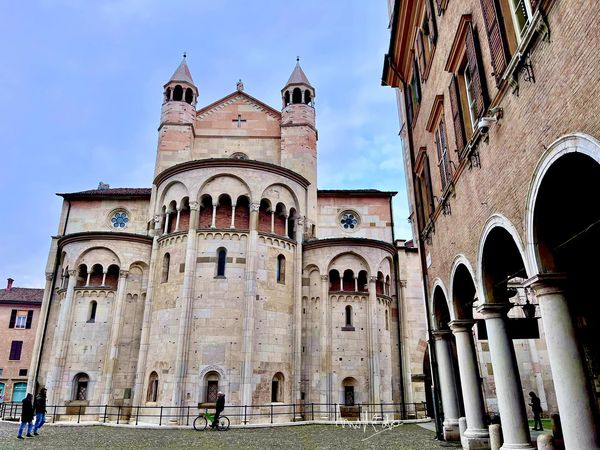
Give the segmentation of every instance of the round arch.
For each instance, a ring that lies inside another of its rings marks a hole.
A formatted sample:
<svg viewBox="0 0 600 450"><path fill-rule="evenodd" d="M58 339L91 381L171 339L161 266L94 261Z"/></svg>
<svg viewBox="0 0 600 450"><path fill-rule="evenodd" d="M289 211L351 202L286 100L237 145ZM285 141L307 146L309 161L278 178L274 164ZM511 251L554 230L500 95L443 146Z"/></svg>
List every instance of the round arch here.
<svg viewBox="0 0 600 450"><path fill-rule="evenodd" d="M482 299L481 294L478 289L479 283L478 281L479 273L474 270L470 262L466 256L462 254L458 254L454 259L450 273L450 277L448 281L449 293L451 293L452 297L450 301L452 305L451 312L455 318L458 317L457 312L454 308L454 298L453 298L455 290L455 278L457 269L462 265L470 275L472 280L475 287L475 294L478 299Z"/></svg>
<svg viewBox="0 0 600 450"><path fill-rule="evenodd" d="M222 172L208 178L199 188L196 197L199 202L202 196L208 194L216 201L223 194L228 194L232 200L232 202L236 201L241 196L246 196L250 199L255 198L255 194L244 180L240 177L234 174L227 172ZM226 182L229 180L234 179L234 187Z"/></svg>
<svg viewBox="0 0 600 450"><path fill-rule="evenodd" d="M534 223L535 215L535 207L541 185L549 169L560 159L566 155L574 153L579 153L588 156L600 165L600 141L586 134L580 133L573 133L561 137L552 143L544 153L538 162L533 174L527 198L527 202L525 216L525 224L527 248L527 256L530 262L530 267L536 270L530 272L530 276L543 271L542 262L539 256L535 233L535 227Z"/></svg>
<svg viewBox="0 0 600 450"><path fill-rule="evenodd" d="M456 318L453 314L453 309L449 303L449 299L448 292L442 280L438 278L436 278L433 283L430 296L430 302L429 300L431 318L433 323L437 323L435 315L435 299L437 292L441 292L444 298L445 302L445 307L449 312L449 320L455 320Z"/></svg>

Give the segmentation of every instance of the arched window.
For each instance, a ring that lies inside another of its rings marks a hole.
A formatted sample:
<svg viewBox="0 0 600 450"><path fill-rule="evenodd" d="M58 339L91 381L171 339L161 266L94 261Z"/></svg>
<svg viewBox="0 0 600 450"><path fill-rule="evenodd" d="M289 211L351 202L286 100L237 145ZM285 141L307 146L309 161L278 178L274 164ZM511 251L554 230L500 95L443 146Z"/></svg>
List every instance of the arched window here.
<svg viewBox="0 0 600 450"><path fill-rule="evenodd" d="M351 305L347 305L345 308L345 315L346 321L345 319L346 325L348 327L352 326L352 307Z"/></svg>
<svg viewBox="0 0 600 450"><path fill-rule="evenodd" d="M217 251L217 272L216 276L219 277L225 277L226 259L227 250L223 248L219 248Z"/></svg>
<svg viewBox="0 0 600 450"><path fill-rule="evenodd" d="M220 377L218 373L213 371L207 373L205 377L206 385L206 403L216 403L219 389L219 379Z"/></svg>
<svg viewBox="0 0 600 450"><path fill-rule="evenodd" d="M292 103L295 104L301 104L302 102L302 92L300 88L296 88L293 90L292 97Z"/></svg>
<svg viewBox="0 0 600 450"><path fill-rule="evenodd" d="M78 269L77 279L76 283L76 287L82 287L87 285L87 278L88 270L86 265L85 264L81 264Z"/></svg>
<svg viewBox="0 0 600 450"><path fill-rule="evenodd" d="M289 91L286 91L284 97L284 106L288 106L290 103L290 95Z"/></svg>
<svg viewBox="0 0 600 450"><path fill-rule="evenodd" d="M358 277L358 288L359 292L367 292L368 290L368 286L367 271L363 270L359 272Z"/></svg>
<svg viewBox="0 0 600 450"><path fill-rule="evenodd" d="M279 255L277 258L276 278L278 283L285 284L285 269L286 263L285 258L283 255Z"/></svg>
<svg viewBox="0 0 600 450"><path fill-rule="evenodd" d="M388 311L386 308L385 313L385 329L388 330L389 330L389 318Z"/></svg>
<svg viewBox="0 0 600 450"><path fill-rule="evenodd" d="M192 104L193 100L193 92L191 88L187 88L185 92L185 99L186 103L191 104Z"/></svg>
<svg viewBox="0 0 600 450"><path fill-rule="evenodd" d="M183 90L182 86L178 85L174 88L173 96L173 100L177 101L181 101L183 98Z"/></svg>
<svg viewBox="0 0 600 450"><path fill-rule="evenodd" d="M91 275L90 273L89 280L89 285L92 286L101 286L103 282L104 275L103 273L103 269L102 265L98 264L95 264L92 268Z"/></svg>
<svg viewBox="0 0 600 450"><path fill-rule="evenodd" d="M108 267L108 268L105 279L104 285L113 289L117 289L118 282L119 278L119 266L113 264Z"/></svg>
<svg viewBox="0 0 600 450"><path fill-rule="evenodd" d="M295 208L290 208L290 213L289 211L287 230L288 234L288 238L295 240L295 232L296 232L295 228L296 212Z"/></svg>
<svg viewBox="0 0 600 450"><path fill-rule="evenodd" d="M171 88L167 88L165 92L165 102L167 102L171 100Z"/></svg>
<svg viewBox="0 0 600 450"><path fill-rule="evenodd" d="M304 104L310 105L311 103L311 94L309 90L305 90L304 96L305 96L304 102L306 103Z"/></svg>
<svg viewBox="0 0 600 450"><path fill-rule="evenodd" d="M95 301L91 301L93 302L90 302L88 318L87 322L90 323L94 323L95 321L97 306L97 302Z"/></svg>
<svg viewBox="0 0 600 450"><path fill-rule="evenodd" d="M340 276L338 270L332 269L334 270L330 270L329 275L329 288L330 292L334 292L341 291L341 281Z"/></svg>
<svg viewBox="0 0 600 450"><path fill-rule="evenodd" d="M345 291L355 291L354 274L352 270L348 269L346 270L345 270L343 274L342 285L340 290Z"/></svg>
<svg viewBox="0 0 600 450"><path fill-rule="evenodd" d="M162 272L161 281L163 283L168 282L169 277L170 263L170 255L169 253L165 253L163 260Z"/></svg>
<svg viewBox="0 0 600 450"><path fill-rule="evenodd" d="M74 377L73 388L73 400L87 400L88 396L88 388L89 378L87 374L83 373L79 373Z"/></svg>
<svg viewBox="0 0 600 450"><path fill-rule="evenodd" d="M150 374L149 378L146 402L156 402L158 394L158 373L154 371Z"/></svg>
<svg viewBox="0 0 600 450"><path fill-rule="evenodd" d="M279 372L274 375L272 381L271 402L283 402L284 395L284 378L283 373Z"/></svg>

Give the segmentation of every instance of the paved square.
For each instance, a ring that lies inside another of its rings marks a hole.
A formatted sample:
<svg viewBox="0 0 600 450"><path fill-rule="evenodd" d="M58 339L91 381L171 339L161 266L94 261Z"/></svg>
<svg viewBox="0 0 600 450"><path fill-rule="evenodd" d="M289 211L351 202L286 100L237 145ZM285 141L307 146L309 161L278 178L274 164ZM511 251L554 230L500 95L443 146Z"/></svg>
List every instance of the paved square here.
<svg viewBox="0 0 600 450"><path fill-rule="evenodd" d="M382 431L381 427L377 427L377 435L372 427L357 429L344 428L328 425L319 425L250 429L231 429L225 432L209 431L198 432L188 430L124 428L99 426L47 426L42 428L40 436L21 441L16 439L18 424L0 422L0 448L5 449L52 449L56 448L115 449L134 449L149 448L172 449L194 448L227 449L345 449L412 449L425 450L443 448L434 438L435 434L416 425L401 425L395 428Z"/></svg>

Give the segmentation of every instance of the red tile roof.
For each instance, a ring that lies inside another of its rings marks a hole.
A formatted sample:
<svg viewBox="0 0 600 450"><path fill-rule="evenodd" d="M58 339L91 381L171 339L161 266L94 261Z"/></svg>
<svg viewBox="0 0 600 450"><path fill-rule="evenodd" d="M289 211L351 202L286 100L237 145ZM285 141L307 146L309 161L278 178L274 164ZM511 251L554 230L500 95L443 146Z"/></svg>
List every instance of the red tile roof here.
<svg viewBox="0 0 600 450"><path fill-rule="evenodd" d="M10 289L0 289L0 303L41 303L43 297L44 289L30 288L24 288L14 287Z"/></svg>
<svg viewBox="0 0 600 450"><path fill-rule="evenodd" d="M95 189L71 193L58 193L55 195L61 196L66 199L81 198L87 198L102 197L106 198L113 197L150 197L151 193L151 188L110 188L108 189Z"/></svg>

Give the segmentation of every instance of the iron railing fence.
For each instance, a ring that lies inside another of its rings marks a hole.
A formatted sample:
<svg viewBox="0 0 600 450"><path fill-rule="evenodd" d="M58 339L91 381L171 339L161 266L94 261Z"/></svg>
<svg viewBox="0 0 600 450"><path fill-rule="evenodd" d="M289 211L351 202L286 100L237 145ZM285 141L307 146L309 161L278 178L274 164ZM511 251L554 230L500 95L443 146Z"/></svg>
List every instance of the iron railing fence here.
<svg viewBox="0 0 600 450"><path fill-rule="evenodd" d="M233 424L276 423L306 421L326 421L337 422L342 420L363 421L390 421L428 418L426 403L383 403L373 404L365 403L352 405L302 402L295 404L278 403L243 405L226 405L224 415L228 416ZM77 403L66 405L49 405L46 409L51 423L63 420L80 423L88 421L120 423L135 425L147 424L191 426L198 415L204 414L205 406L180 406L158 405L154 406L100 405ZM22 402L5 402L0 405L0 419L20 421Z"/></svg>

